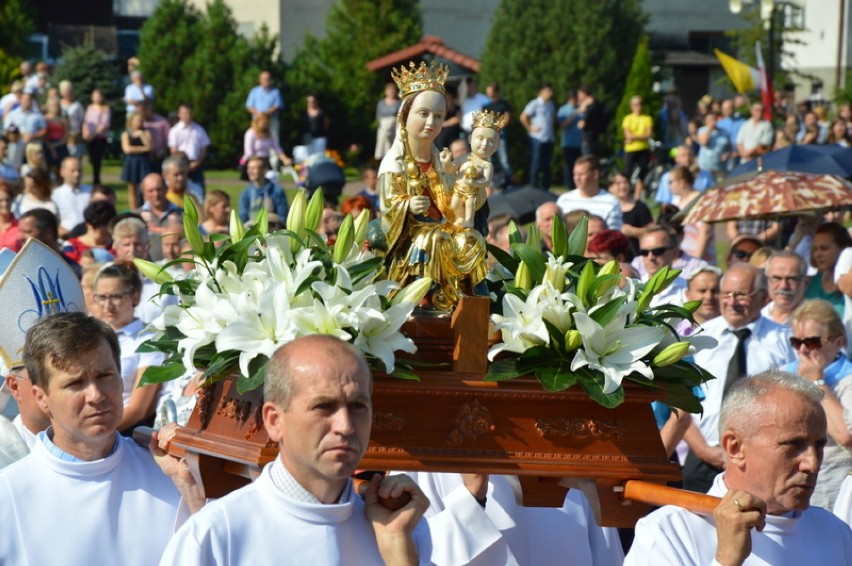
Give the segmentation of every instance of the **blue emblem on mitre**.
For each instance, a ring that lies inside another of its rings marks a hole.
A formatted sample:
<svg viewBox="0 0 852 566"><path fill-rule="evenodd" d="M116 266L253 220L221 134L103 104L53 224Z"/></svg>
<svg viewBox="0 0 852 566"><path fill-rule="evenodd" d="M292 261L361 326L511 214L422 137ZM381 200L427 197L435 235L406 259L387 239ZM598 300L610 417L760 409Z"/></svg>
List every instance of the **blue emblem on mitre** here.
<svg viewBox="0 0 852 566"><path fill-rule="evenodd" d="M61 255L38 240L30 239L24 245L22 249L9 260L8 249L0 251L0 269L7 265L0 278L0 310L5 313L5 324L0 324L0 359L9 368L22 364L22 353L27 330L41 318L59 312L85 310L82 288L73 270Z"/></svg>

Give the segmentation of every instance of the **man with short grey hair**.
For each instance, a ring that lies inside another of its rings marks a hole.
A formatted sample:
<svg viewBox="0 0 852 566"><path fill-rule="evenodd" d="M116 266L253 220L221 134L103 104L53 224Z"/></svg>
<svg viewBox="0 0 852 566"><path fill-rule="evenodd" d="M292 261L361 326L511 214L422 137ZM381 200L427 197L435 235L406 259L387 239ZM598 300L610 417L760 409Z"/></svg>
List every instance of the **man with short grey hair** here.
<svg viewBox="0 0 852 566"><path fill-rule="evenodd" d="M827 438L827 419L820 404L821 392L814 385L794 375L781 372L767 372L733 384L722 405L719 424L719 436L726 464L725 471L716 476L709 494L722 498L711 517L703 517L674 506L666 506L639 520L631 552L623 563L628 566L667 564L711 564L730 565L753 564L790 565L813 564L852 564L852 531L847 524L827 511L810 505Z"/></svg>
<svg viewBox="0 0 852 566"><path fill-rule="evenodd" d="M711 486L715 476L721 471L722 465L718 431L719 416L723 398L730 387L743 377L784 366L795 358L795 353L789 343L789 329L760 315L767 296L767 283L763 271L747 263L737 263L723 275L720 285L720 299L721 315L706 322L703 326L705 335L715 338L718 342L717 347L699 351L695 356L695 362L717 378L702 385L705 395L702 415L693 415L693 423L684 437L691 449L684 465L684 488L705 493Z"/></svg>
<svg viewBox="0 0 852 566"><path fill-rule="evenodd" d="M770 301L761 311L762 315L778 323L789 327L792 311L802 303L807 285L807 265L804 259L798 254L789 250L782 250L770 255L764 267L768 284L768 292Z"/></svg>

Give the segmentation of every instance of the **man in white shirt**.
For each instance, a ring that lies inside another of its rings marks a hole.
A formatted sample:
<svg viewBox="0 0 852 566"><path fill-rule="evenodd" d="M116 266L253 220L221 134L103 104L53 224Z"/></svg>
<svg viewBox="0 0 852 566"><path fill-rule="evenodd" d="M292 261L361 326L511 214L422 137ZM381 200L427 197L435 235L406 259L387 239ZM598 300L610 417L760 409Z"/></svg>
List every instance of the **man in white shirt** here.
<svg viewBox="0 0 852 566"><path fill-rule="evenodd" d="M126 104L126 111L127 115L134 113L139 112L138 106L143 103L152 101L154 97L154 91L153 86L144 82L144 77L142 72L138 70L133 70L130 75L131 81L125 88L124 100Z"/></svg>
<svg viewBox="0 0 852 566"><path fill-rule="evenodd" d="M25 367L17 366L10 369L5 379L6 387L16 401L19 413L12 421L6 421L4 417L0 417L0 469L22 458L29 453L35 442L37 434L47 428L50 424L49 417L38 405L35 401L32 390L32 384Z"/></svg>
<svg viewBox="0 0 852 566"><path fill-rule="evenodd" d="M4 469L0 477L0 521L5 531L0 540L0 556L10 564L98 564L149 565L157 562L176 524L181 498L191 512L204 505L203 489L195 483L186 465L171 457L160 454L160 468L149 452L115 431L123 412L118 343L114 332L104 323L82 312L61 312L41 319L29 329L24 349L24 358L36 403L50 416L50 427L37 435L31 454Z"/></svg>
<svg viewBox="0 0 852 566"><path fill-rule="evenodd" d="M622 224L622 213L618 199L607 191L601 188L599 183L600 175L599 164L596 157L589 155L585 155L575 161L573 173L576 189L564 193L556 200L563 216L574 210L584 210L590 213L604 218L609 229L616 230L621 230Z"/></svg>
<svg viewBox="0 0 852 566"><path fill-rule="evenodd" d="M750 119L743 123L738 132L736 141L737 151L743 163L747 162L765 153L771 149L774 141L774 131L771 123L763 119L764 107L762 103L758 102L751 105L750 111L751 115Z"/></svg>
<svg viewBox="0 0 852 566"><path fill-rule="evenodd" d="M789 343L789 329L762 316L760 312L767 298L767 282L763 271L747 263L737 263L723 275L720 286L721 316L706 322L703 326L705 334L716 339L718 343L717 347L699 351L695 356L695 362L717 378L702 385L705 395L702 415L693 415L693 423L684 437L691 449L684 466L684 488L705 493L722 467L718 428L720 410L726 389L740 378L783 366L795 359L795 353ZM745 369L731 376L732 361L739 351L744 353ZM739 341L744 345L738 350Z"/></svg>
<svg viewBox="0 0 852 566"><path fill-rule="evenodd" d="M792 313L802 302L807 285L807 265L802 257L793 251L781 250L771 255L763 267L767 277L770 302L762 310L761 315L778 323L789 327Z"/></svg>
<svg viewBox="0 0 852 566"><path fill-rule="evenodd" d="M474 525L493 539L493 543L471 564L504 565L541 565L565 563L568 555L573 566L621 566L624 556L617 529L598 527L588 501L580 490L570 489L561 507L524 507L517 502L517 491L521 487L515 476L416 472L409 474L429 498L431 504L425 515L431 531L469 529Z"/></svg>
<svg viewBox="0 0 852 566"><path fill-rule="evenodd" d="M90 185L80 185L81 175L81 164L79 159L75 157L66 157L61 163L60 174L64 183L52 191L51 198L57 206L60 222L59 233L61 238L65 238L67 234L79 224L84 221L83 212L90 202L92 189Z"/></svg>
<svg viewBox="0 0 852 566"><path fill-rule="evenodd" d="M432 549L446 553L450 547L458 549L450 557L452 563L466 564L488 544L472 528L463 546L447 540L452 533L433 533L426 539L421 518L429 503L424 494L407 476L374 477L363 499L356 493L350 475L355 471L369 443L372 420L371 388L373 379L362 355L349 344L329 335L313 335L297 339L279 348L268 363L264 384L263 421L271 441L278 445L279 454L255 482L212 503L188 520L171 540L159 564L186 566L213 564L224 566L265 564L330 565L349 563L406 565L431 562ZM378 497L399 497L408 494L410 499L394 512L379 503Z"/></svg>
<svg viewBox="0 0 852 566"><path fill-rule="evenodd" d="M185 154L189 164L189 175L191 180L198 183L203 189L205 185L203 171L203 163L206 155L206 151L211 142L205 129L193 121L192 108L189 104L181 104L178 114L179 120L170 130L168 137L168 144L171 155L180 152Z"/></svg>
<svg viewBox="0 0 852 566"><path fill-rule="evenodd" d="M781 372L767 372L733 384L722 406L719 433L727 470L716 477L710 494L722 498L711 517L700 516L674 506L665 506L637 522L635 539L624 565L755 565L852 564L852 531L843 521L826 510L810 505L827 438L827 419L820 403L822 395L818 388L799 377Z"/></svg>

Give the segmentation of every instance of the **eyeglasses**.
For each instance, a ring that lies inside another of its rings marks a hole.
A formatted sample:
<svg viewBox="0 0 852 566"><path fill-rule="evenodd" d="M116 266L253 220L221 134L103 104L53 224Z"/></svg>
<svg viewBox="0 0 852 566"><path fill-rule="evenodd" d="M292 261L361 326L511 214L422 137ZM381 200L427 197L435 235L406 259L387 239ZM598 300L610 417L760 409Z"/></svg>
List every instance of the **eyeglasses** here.
<svg viewBox="0 0 852 566"><path fill-rule="evenodd" d="M797 284L803 280L803 276L769 276L768 279L770 283L776 284L780 284L784 282L794 285Z"/></svg>
<svg viewBox="0 0 852 566"><path fill-rule="evenodd" d="M749 293L739 292L724 292L720 293L720 298L725 299L732 300L737 303L745 303L750 302L753 297L761 290L757 289Z"/></svg>
<svg viewBox="0 0 852 566"><path fill-rule="evenodd" d="M102 294L94 294L93 299L96 303L100 304L104 304L108 302L117 303L122 301L126 297L130 295L133 291L125 291L125 292L106 295Z"/></svg>
<svg viewBox="0 0 852 566"><path fill-rule="evenodd" d="M808 351L814 351L820 349L823 345L823 338L820 336L814 336L802 338L799 338L791 336L789 339L791 346L798 351L803 344Z"/></svg>
<svg viewBox="0 0 852 566"><path fill-rule="evenodd" d="M640 249L639 254L644 257L649 256L647 255L652 254L658 258L671 249L670 247L657 247L659 248L645 249Z"/></svg>
<svg viewBox="0 0 852 566"><path fill-rule="evenodd" d="M738 259L743 260L748 260L752 256L753 252L748 252L744 250L739 249L731 250L731 254Z"/></svg>

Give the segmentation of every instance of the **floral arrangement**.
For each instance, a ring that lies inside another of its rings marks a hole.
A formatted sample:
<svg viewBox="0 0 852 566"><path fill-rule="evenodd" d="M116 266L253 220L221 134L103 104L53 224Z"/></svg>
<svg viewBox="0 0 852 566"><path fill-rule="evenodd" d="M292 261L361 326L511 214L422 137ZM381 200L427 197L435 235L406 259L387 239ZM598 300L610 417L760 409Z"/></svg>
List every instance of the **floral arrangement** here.
<svg viewBox="0 0 852 566"><path fill-rule="evenodd" d="M567 238L564 223L557 216L552 225L552 253L542 254L539 233L533 227L525 244L516 226L510 227L511 254L496 248L489 249L499 262L489 274L495 310L491 321L502 337L489 351L490 364L485 380L498 381L533 375L550 391L559 391L578 385L597 402L607 407L617 406L624 400L624 381L665 391L665 404L692 412L700 412L702 406L693 393L693 387L713 377L698 366L684 359L699 349L715 346L715 339L698 334L682 338L674 327L698 308L700 301L693 301L683 306L665 305L650 309L651 299L678 277L679 271L663 268L645 283L620 277L619 262L611 261L604 266L584 257L587 235L587 218L583 219Z"/></svg>
<svg viewBox="0 0 852 566"><path fill-rule="evenodd" d="M237 386L240 393L261 386L267 361L279 346L306 334L331 334L349 342L365 354L369 364L380 371L405 377L413 377L395 363L395 351L415 352L415 344L399 330L432 284L428 277L400 290L395 283L381 279L382 261L356 244L365 240L368 217L364 213L356 220L349 216L344 219L334 246L330 248L316 232L322 217L322 191L316 191L309 204L302 191L294 199L287 220L288 229L269 234L265 209L260 212L252 228L246 231L232 210L229 235L211 235L211 241L204 241L199 231L197 211L190 200L185 200L184 229L193 253L162 266L142 260L135 260L143 274L161 284L161 294L177 295L177 304L165 307L163 314L152 323L156 335L142 345L141 351L162 351L167 357L161 366L147 368L142 383L159 383L203 370L202 379L209 384L238 370ZM181 262L192 262L195 268L186 279L172 279L165 269Z"/></svg>

